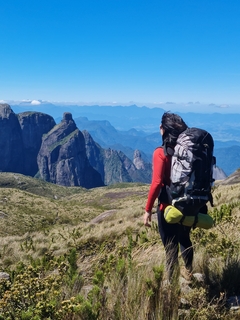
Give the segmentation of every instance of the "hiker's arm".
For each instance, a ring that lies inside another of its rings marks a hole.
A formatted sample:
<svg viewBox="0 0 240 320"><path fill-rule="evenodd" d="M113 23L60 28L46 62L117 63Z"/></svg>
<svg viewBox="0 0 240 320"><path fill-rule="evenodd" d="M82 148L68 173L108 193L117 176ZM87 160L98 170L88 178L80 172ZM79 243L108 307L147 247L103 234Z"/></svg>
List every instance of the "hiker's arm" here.
<svg viewBox="0 0 240 320"><path fill-rule="evenodd" d="M153 156L153 165L152 180L148 196L147 205L146 203L145 211L150 213L152 210L155 201L158 196L163 185L163 181L165 173L165 167L166 157L162 148L158 148L154 151Z"/></svg>

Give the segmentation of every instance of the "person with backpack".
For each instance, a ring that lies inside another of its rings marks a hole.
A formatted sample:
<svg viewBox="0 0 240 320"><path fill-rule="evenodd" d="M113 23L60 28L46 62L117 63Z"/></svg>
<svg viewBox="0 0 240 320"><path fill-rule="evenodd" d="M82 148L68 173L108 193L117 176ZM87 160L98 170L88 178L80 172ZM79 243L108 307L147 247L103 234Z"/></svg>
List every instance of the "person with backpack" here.
<svg viewBox="0 0 240 320"><path fill-rule="evenodd" d="M171 280L176 266L178 266L178 259L179 245L180 243L180 248L187 272L192 272L193 252L192 243L190 239L190 233L191 227L187 227L177 223L173 224L167 223L164 217L164 209L171 203L168 196L167 187L170 187L171 182L170 178L171 172L171 161L178 136L187 129L187 125L179 115L165 111L161 119L160 132L162 136L162 147L156 148L153 154L153 166L152 179L147 201L145 208L144 221L144 226L151 227L152 210L156 199L158 198L157 214L158 216L158 227L161 239L165 249L166 259L166 267L168 275L168 279Z"/></svg>

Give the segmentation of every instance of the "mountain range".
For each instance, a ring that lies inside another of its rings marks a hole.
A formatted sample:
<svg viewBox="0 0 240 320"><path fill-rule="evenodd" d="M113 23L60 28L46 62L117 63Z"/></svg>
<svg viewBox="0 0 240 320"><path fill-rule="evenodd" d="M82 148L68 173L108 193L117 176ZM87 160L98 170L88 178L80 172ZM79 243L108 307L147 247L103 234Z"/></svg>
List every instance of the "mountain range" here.
<svg viewBox="0 0 240 320"><path fill-rule="evenodd" d="M0 167L0 171L15 172L37 177L60 185L71 186L81 186L89 188L120 182L138 182L151 183L151 161L153 150L162 144L159 132L149 132L132 128L125 130L116 129L108 120L90 120L86 117L75 117L69 112L64 112L62 120L57 116L58 108L54 109L56 119L49 114L38 111L24 111L16 114L8 104L1 104L1 135L0 142L2 146L1 151L3 161ZM215 171L216 180L223 179L239 168L238 162L240 146L240 142L236 140L219 141L215 139L215 154L217 158L217 167ZM149 109L152 117L152 111L162 116L164 109L153 110L148 108L128 107L118 106L115 118L122 118L123 122L135 113L135 122L140 123L144 119L139 120ZM87 106L92 118L98 110L98 114L102 107L91 107ZM191 119L196 119L196 114L190 113L185 121L189 124ZM110 108L109 117L113 116L115 107L104 107L105 112ZM210 126L211 117L207 116L205 124L205 128ZM197 121L203 121L205 115L197 115ZM14 109L22 109L21 105ZM45 105L44 108L50 107Z"/></svg>
<svg viewBox="0 0 240 320"><path fill-rule="evenodd" d="M87 130L98 144L104 148L110 148L121 151L131 159L136 149L140 150L142 159L147 162L151 162L152 154L154 149L161 144L161 139L158 129L163 112L177 107L171 103L163 106L170 109L139 107L135 105L129 106L118 106L80 105L56 105L48 103L44 103L33 105L29 102L11 106L16 113L27 111L37 111L46 113L52 116L58 124L64 112L71 112L73 118L80 130ZM215 113L205 113L197 112L195 107L195 112L178 112L189 126L202 128L210 132L214 138L215 146L215 155L217 158L217 166L221 168L227 176L239 168L240 138L240 114Z"/></svg>
<svg viewBox="0 0 240 320"><path fill-rule="evenodd" d="M132 160L135 148L141 151L142 159L146 162L151 162L152 154L154 149L162 144L161 137L159 132L148 134L142 131L139 131L135 129L131 129L127 131L116 130L107 120L89 120L85 117L79 117L74 120L80 130L87 130L91 135L95 141L105 148L109 147L113 149L120 150L126 154ZM240 160L240 141L235 140L223 141L215 140L215 144L214 153L217 159L217 166L223 170L227 176L232 173L240 167L239 158Z"/></svg>

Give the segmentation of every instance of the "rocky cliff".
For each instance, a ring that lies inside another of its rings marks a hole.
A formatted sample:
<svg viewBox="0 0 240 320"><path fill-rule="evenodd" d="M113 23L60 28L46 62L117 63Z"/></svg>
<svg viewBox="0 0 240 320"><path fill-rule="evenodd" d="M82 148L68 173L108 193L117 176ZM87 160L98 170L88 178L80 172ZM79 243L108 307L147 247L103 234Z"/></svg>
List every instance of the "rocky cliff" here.
<svg viewBox="0 0 240 320"><path fill-rule="evenodd" d="M37 156L40 149L42 143L42 139L43 135L49 132L56 124L53 118L46 114L38 112L26 112L18 114L18 120L20 125L23 145L24 160L23 171L22 173L26 175L32 176L36 175L38 171Z"/></svg>
<svg viewBox="0 0 240 320"><path fill-rule="evenodd" d="M37 157L37 161L39 170L39 177L45 180L59 185L70 186L81 186L87 188L92 188L104 185L100 173L95 170L90 164L86 154L85 143L84 136L76 126L75 122L74 122L70 113L64 113L61 123L53 127L54 128L43 137L42 144Z"/></svg>
<svg viewBox="0 0 240 320"><path fill-rule="evenodd" d="M1 104L0 107L0 160L1 158L0 165L0 171L12 172L23 173L24 163L23 142L21 132L21 128L18 119L16 115L8 104Z"/></svg>
<svg viewBox="0 0 240 320"><path fill-rule="evenodd" d="M90 163L100 174L105 184L107 185L119 182L139 182L150 183L151 175L151 165L147 164L141 159L141 155L139 151L135 152L133 161L130 160L123 152L110 149L111 148L105 149L95 142L91 136L87 131L83 130L82 132L84 136L85 140L86 148L86 153Z"/></svg>

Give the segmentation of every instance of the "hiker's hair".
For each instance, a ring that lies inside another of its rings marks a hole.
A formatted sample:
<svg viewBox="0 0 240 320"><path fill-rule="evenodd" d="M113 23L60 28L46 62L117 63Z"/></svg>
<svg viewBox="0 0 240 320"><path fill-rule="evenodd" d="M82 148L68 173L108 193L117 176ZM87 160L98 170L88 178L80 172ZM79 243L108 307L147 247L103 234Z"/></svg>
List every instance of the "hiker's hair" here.
<svg viewBox="0 0 240 320"><path fill-rule="evenodd" d="M161 123L163 130L164 128L164 133L162 137L163 143L163 145L167 143L171 145L175 145L177 139L180 133L181 133L187 129L188 127L182 118L178 115L174 113L166 112L163 113Z"/></svg>

